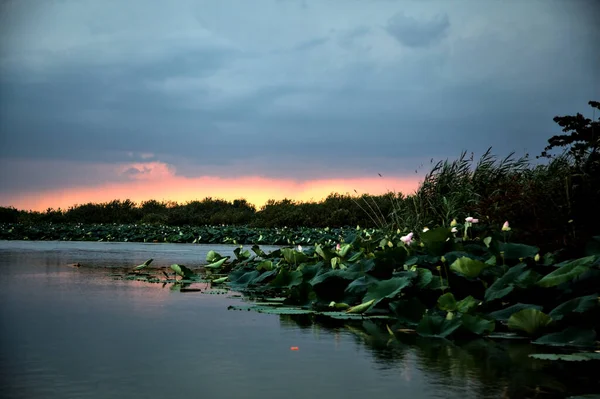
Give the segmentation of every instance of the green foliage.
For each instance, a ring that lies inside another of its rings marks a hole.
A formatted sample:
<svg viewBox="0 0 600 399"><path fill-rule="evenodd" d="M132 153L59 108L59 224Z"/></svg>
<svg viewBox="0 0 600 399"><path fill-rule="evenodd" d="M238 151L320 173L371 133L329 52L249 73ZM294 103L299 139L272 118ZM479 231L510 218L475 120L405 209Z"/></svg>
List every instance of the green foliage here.
<svg viewBox="0 0 600 399"><path fill-rule="evenodd" d="M483 241L479 236L441 238L445 244L441 256L431 255L431 249L417 237L416 242L406 247L400 239L404 232L391 233L370 229L353 229L343 235L346 241L314 239L315 245L301 249L294 245L267 252L255 245L250 252L238 246L233 249L234 259L210 250L206 257L207 279L254 297L282 297L286 305L300 306L303 313L342 319L357 317L391 319L402 325L416 327L418 335L440 338L496 334L505 335L507 329L531 337L547 336L539 338L538 343L552 345L561 343L567 345L582 344L590 335L567 329L572 326L589 332L600 327L600 320L592 314L598 307L597 287L600 282L600 274L597 269L598 255L566 261L559 251L546 257L543 265L530 256L538 249L511 243L494 244L495 239ZM191 270L171 267L186 281L196 281L197 277ZM496 255L500 247L514 254L499 261ZM438 229L428 236L428 242L443 231ZM482 229L483 237L490 237L490 230ZM306 237L293 237L302 242L309 242ZM151 278L137 274L134 279ZM575 317L585 313L592 317ZM329 228L321 234L331 234ZM303 230L312 234L316 230Z"/></svg>
<svg viewBox="0 0 600 399"><path fill-rule="evenodd" d="M508 327L512 330L517 330L522 331L530 335L534 335L543 330L553 322L552 318L539 310L534 308L530 308L528 309L524 309L514 313L508 318Z"/></svg>

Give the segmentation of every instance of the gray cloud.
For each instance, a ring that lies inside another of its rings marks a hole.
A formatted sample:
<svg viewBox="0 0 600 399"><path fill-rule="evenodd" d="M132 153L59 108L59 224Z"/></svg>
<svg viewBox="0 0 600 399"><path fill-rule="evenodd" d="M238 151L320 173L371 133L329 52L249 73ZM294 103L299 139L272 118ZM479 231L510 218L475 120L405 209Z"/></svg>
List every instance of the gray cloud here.
<svg viewBox="0 0 600 399"><path fill-rule="evenodd" d="M385 29L388 33L402 44L409 47L426 47L438 42L446 36L451 23L447 14L437 15L428 20L418 20L412 17L407 16L400 12L391 17L388 21Z"/></svg>
<svg viewBox="0 0 600 399"><path fill-rule="evenodd" d="M591 9L564 2L533 1L500 6L455 2L451 8L447 2L377 2L367 7L361 2L315 2L298 14L299 2L275 1L243 6L236 2L207 2L202 8L187 0L167 8L159 1L132 2L133 10L119 14L119 2L89 2L89 11L81 1L47 2L25 19L29 11L20 9L7 13L0 31L0 164L17 172L0 174L0 191L27 190L48 186L59 187L126 180L128 174L110 175L112 169L96 165L147 161L128 152L156 154L151 160L172 164L178 174L191 177L200 175L289 177L301 179L411 173L425 160L457 156L462 149L480 153L491 145L500 156L513 150L535 152L543 149L546 139L559 130L551 120L555 115L587 111L587 101L598 96L600 60L594 50L600 34L589 15ZM346 4L344 18L338 18L340 5ZM388 22L387 30L376 29Z"/></svg>

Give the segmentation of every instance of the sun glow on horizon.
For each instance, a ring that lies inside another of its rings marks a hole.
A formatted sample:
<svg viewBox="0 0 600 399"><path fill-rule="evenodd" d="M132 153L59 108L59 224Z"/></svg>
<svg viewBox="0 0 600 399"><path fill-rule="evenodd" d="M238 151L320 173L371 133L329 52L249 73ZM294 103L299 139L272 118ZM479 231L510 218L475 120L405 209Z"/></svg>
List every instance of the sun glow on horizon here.
<svg viewBox="0 0 600 399"><path fill-rule="evenodd" d="M1 206L12 206L18 209L44 211L49 208L66 209L72 206L90 203L98 203L129 199L137 203L149 200L168 201L183 203L208 197L225 200L244 199L253 204L259 209L269 200L281 200L286 198L297 201L320 201L332 193L347 194L382 194L391 191L409 194L416 190L421 180L416 178L383 177L367 178L345 178L299 181L291 179L278 179L255 176L248 176L231 178L208 176L190 178L176 175L174 169L165 164L156 162L152 163L128 164L117 167L118 174L129 177L129 181L114 182L96 186L80 187L0 195Z"/></svg>

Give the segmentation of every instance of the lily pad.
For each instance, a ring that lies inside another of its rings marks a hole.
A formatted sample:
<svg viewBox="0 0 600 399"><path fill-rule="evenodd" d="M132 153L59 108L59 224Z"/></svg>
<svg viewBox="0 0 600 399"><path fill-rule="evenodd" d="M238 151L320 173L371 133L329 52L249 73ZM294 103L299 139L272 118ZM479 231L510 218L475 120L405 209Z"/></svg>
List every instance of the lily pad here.
<svg viewBox="0 0 600 399"><path fill-rule="evenodd" d="M591 347L594 345L594 341L596 337L596 332L593 330L574 327L570 327L562 331L544 335L532 343L537 344L555 346L566 346L587 347Z"/></svg>

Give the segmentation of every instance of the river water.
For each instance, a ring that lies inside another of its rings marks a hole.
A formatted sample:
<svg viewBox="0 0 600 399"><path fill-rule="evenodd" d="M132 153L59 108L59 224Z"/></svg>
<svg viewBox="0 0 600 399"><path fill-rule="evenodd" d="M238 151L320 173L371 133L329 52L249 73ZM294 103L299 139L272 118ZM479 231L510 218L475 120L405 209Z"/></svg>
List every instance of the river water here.
<svg viewBox="0 0 600 399"><path fill-rule="evenodd" d="M540 349L522 341L502 342L482 339L468 342L425 339L412 335L393 339L381 328L369 322L354 324L343 323L314 324L306 317L283 316L228 310L228 306L248 304L242 298L229 295L210 295L200 292L178 292L158 284L112 279L110 267L133 267L153 257L153 266L167 266L175 262L190 267L201 264L210 248L228 256L235 247L221 245L0 241L0 398L103 398L228 398L346 398L458 398L561 397L600 391L600 384L592 363L567 363L533 361L528 355ZM69 265L77 262L82 265L78 269Z"/></svg>

